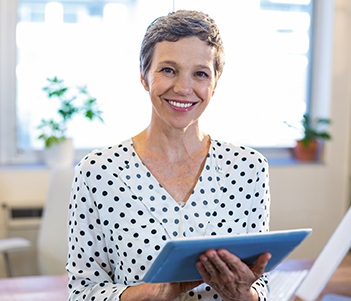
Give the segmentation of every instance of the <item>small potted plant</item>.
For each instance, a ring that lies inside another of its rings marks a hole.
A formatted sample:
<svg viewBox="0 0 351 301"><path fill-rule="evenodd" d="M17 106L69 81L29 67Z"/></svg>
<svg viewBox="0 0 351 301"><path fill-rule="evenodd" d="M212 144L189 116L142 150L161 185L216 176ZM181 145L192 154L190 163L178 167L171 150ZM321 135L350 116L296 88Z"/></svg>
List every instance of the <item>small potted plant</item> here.
<svg viewBox="0 0 351 301"><path fill-rule="evenodd" d="M329 132L325 130L325 126L330 124L330 119L326 118L311 118L309 114L304 114L301 122L302 130L302 138L296 141L296 144L293 150L294 157L300 161L313 161L318 160L321 148L321 143L322 141L331 139L331 136Z"/></svg>
<svg viewBox="0 0 351 301"><path fill-rule="evenodd" d="M54 118L42 119L37 128L40 132L38 139L43 141L45 146L45 159L46 163L49 167L66 166L72 164L73 160L73 147L72 140L67 135L68 124L76 116L80 115L90 120L99 119L97 120L103 121L101 116L102 114L97 104L97 99L91 96L88 92L86 86L71 89L65 85L63 80L56 77L51 78L47 78L48 84L43 89L47 94L49 100L53 99L58 100L57 116ZM66 152L66 155L62 155L62 152Z"/></svg>

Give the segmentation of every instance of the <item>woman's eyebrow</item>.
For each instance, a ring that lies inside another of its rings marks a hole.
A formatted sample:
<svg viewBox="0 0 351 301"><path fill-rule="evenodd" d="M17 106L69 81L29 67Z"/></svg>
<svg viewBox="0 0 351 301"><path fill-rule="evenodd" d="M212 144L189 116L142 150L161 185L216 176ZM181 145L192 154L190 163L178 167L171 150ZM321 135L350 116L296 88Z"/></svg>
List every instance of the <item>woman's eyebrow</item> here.
<svg viewBox="0 0 351 301"><path fill-rule="evenodd" d="M175 66L180 65L176 62L171 60L164 60L166 61L161 61L157 64L160 65L171 65ZM211 66L209 65L202 64L198 64L194 66L195 68L200 69L211 69Z"/></svg>
<svg viewBox="0 0 351 301"><path fill-rule="evenodd" d="M198 68L203 69L211 69L210 65L206 65L200 64L195 66Z"/></svg>
<svg viewBox="0 0 351 301"><path fill-rule="evenodd" d="M166 60L164 61L160 61L159 60L158 65L164 65L162 64L166 65L168 64L169 65L179 65L174 61L170 60Z"/></svg>

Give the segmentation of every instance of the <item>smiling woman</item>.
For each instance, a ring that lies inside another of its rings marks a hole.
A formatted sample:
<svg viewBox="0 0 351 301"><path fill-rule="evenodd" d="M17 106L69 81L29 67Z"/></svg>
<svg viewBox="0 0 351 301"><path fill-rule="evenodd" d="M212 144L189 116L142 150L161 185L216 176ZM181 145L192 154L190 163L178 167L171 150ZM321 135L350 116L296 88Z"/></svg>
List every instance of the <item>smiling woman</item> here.
<svg viewBox="0 0 351 301"><path fill-rule="evenodd" d="M68 85L87 85L103 107L105 124L87 124L78 120L71 131L77 149L89 149L110 144L108 137L115 137L114 141L118 141L148 124L145 112L150 112L150 106L145 100L146 95L141 86L135 85L135 78L139 77L138 52L143 33L140 29L146 27L151 20L176 8L192 8L208 12L216 19L226 42L226 69L216 90L214 98L217 105L206 112L202 121L205 129L211 128L213 133L227 141L235 141L254 146L275 147L293 146L297 134L285 126L285 121L292 123L298 121L308 106L310 88L311 44L313 1L292 1L244 0L231 3L224 0L196 0L192 1L176 0L131 1L123 0L93 1L89 0L79 1L19 0L16 37L17 47L17 66L9 66L16 70L16 77L7 77L11 82L6 87L17 87L17 102L10 101L2 112L14 111L17 118L4 123L4 131L16 139L6 139L6 150L2 152L3 162L9 162L37 160L37 156L29 156L42 148L35 129L43 115L49 116L54 109L47 105L42 89L47 77L57 76L65 79ZM16 59L16 50L9 49L5 51L10 55L2 65L6 65ZM244 116L250 115L260 129L260 134ZM139 109L132 118L118 112L132 112L136 105ZM15 42L10 40L1 44L9 47ZM12 18L6 17L1 22L9 22ZM3 96L4 101L13 97ZM15 26L4 24L4 28ZM233 103L237 109L232 111ZM89 135L81 134L89 131Z"/></svg>
<svg viewBox="0 0 351 301"><path fill-rule="evenodd" d="M267 253L260 254L254 264L247 265L227 249L204 249L194 266L202 277L199 281L168 283L144 283L143 277L167 241L183 237L223 235L233 235L269 231L270 201L268 166L267 159L254 149L217 140L201 129L199 120L210 102L224 67L224 50L221 36L214 20L207 14L193 10L177 10L159 18L148 27L144 36L140 52L140 75L143 87L148 92L151 105L151 117L145 129L113 146L90 152L77 165L72 190L69 214L69 251L67 267L71 300L100 299L114 299L123 301L146 300L239 300L256 301L268 299L268 280L264 270L271 256Z"/></svg>

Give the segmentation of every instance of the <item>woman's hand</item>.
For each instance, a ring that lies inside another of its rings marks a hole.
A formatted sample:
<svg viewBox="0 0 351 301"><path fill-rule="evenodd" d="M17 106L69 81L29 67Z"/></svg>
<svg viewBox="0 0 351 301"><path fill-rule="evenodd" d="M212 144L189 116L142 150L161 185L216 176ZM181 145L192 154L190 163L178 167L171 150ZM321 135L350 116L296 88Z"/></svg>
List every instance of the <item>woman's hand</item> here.
<svg viewBox="0 0 351 301"><path fill-rule="evenodd" d="M254 282L261 277L268 262L271 257L270 253L265 253L259 256L259 257L255 264L249 267L237 257L225 249L221 249L217 251L210 249L200 256L200 258L197 264L197 268L203 279L203 280L219 293L222 298L227 301L241 300L250 301L257 301L258 297L256 291L251 287Z"/></svg>
<svg viewBox="0 0 351 301"><path fill-rule="evenodd" d="M169 301L173 300L183 293L203 283L203 281L195 281L193 282L169 283L162 283L150 284L146 283L135 286L131 286L124 291L120 299L122 301Z"/></svg>
<svg viewBox="0 0 351 301"><path fill-rule="evenodd" d="M255 264L249 267L233 254L226 250L222 249L217 251L213 250L209 250L200 256L200 260L197 263L198 270L204 281L185 282L177 283L162 283L150 284L146 283L130 287L124 291L121 297L120 301L170 301L175 299L181 294L190 290L204 282L208 284L219 293L222 298L227 301L241 300L250 301L258 301L257 293L251 287L254 282L261 277L268 262L271 256L269 253L265 253L260 256Z"/></svg>

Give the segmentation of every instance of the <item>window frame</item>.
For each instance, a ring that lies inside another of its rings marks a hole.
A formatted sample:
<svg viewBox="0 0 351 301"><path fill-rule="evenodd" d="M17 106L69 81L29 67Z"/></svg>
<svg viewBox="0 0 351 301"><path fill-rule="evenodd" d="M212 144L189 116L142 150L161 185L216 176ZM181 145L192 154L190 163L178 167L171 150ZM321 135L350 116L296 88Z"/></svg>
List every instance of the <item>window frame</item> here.
<svg viewBox="0 0 351 301"><path fill-rule="evenodd" d="M0 2L0 45L4 45L0 50L0 159L0 165L25 164L36 164L41 162L42 151L30 150L21 150L17 148L16 126L17 128L16 105L16 38L17 10L18 0L4 0ZM311 55L310 59L311 65L309 69L309 86L307 107L312 114L329 115L331 84L332 51L334 3L332 2L311 0L314 11L311 19L312 25L311 27L312 31ZM291 159L291 149L284 147L277 147L261 148L252 146L263 153L267 158L273 162L288 162L287 160ZM76 162L90 150L86 149L77 149L75 153Z"/></svg>
<svg viewBox="0 0 351 301"><path fill-rule="evenodd" d="M3 45L0 48L0 127L0 163L11 163L15 159L13 155L18 152L13 148L16 144L16 136L12 134L16 133L16 72L15 74L16 66L16 42L16 32L17 14L14 13L17 11L17 0L12 1L7 0L3 1L0 1L0 45Z"/></svg>

